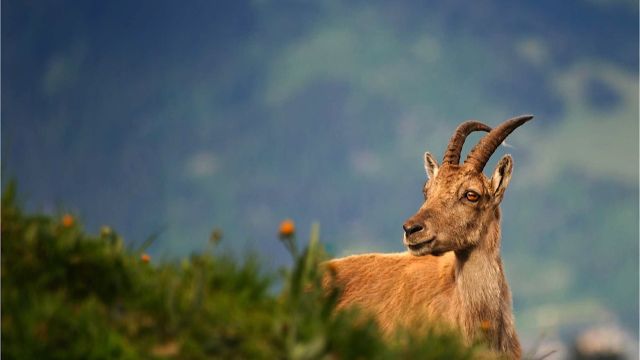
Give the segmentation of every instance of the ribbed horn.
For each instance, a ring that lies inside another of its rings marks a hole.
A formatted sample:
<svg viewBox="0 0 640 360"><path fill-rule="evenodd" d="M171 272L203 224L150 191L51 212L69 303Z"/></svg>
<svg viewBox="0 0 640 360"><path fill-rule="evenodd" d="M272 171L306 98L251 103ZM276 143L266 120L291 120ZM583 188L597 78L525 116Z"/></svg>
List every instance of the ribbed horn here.
<svg viewBox="0 0 640 360"><path fill-rule="evenodd" d="M470 152L464 164L468 164L477 171L481 172L491 156L497 148L506 138L510 133L520 126L534 117L533 115L523 115L507 120L492 130L480 140Z"/></svg>
<svg viewBox="0 0 640 360"><path fill-rule="evenodd" d="M462 149L467 136L472 132L477 131L481 131L490 132L492 128L480 122L470 120L464 122L457 127L448 144L443 160L443 165L448 163L449 164L458 165Z"/></svg>

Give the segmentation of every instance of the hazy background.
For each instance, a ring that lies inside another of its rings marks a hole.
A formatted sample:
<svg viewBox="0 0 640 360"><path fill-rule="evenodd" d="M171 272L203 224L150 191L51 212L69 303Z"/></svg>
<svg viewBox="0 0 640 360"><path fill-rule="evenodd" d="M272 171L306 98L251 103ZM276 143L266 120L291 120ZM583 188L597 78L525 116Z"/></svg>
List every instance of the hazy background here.
<svg viewBox="0 0 640 360"><path fill-rule="evenodd" d="M367 251L402 251L400 224L420 206L424 179L422 153L427 149L440 159L450 134L459 122L473 118L494 125L514 115L533 112L537 119L514 132L508 141L512 148L498 150L485 170L488 175L506 149L515 159L514 175L503 204L503 256L512 290L518 327L525 338L567 336L588 325L613 321L638 334L638 4L634 1L426 1L264 1L117 2L113 1L2 1L2 180L17 179L23 203L31 210L77 213L91 232L108 223L136 245L155 233L160 235L150 251L156 257L181 256L204 247L212 228L221 227L228 252L256 251L271 269L287 262L288 255L276 237L278 222L287 217L294 219L304 240L313 221L320 221L323 241L335 256ZM465 152L480 138L471 136Z"/></svg>

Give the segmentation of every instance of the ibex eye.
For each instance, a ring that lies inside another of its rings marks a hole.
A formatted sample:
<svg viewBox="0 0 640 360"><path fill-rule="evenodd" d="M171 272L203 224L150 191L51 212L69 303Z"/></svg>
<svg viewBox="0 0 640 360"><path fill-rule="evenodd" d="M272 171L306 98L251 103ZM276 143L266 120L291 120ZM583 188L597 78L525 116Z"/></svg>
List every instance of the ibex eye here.
<svg viewBox="0 0 640 360"><path fill-rule="evenodd" d="M477 193L473 191L468 191L465 193L465 197L468 201L472 202L476 202L480 199L480 195Z"/></svg>

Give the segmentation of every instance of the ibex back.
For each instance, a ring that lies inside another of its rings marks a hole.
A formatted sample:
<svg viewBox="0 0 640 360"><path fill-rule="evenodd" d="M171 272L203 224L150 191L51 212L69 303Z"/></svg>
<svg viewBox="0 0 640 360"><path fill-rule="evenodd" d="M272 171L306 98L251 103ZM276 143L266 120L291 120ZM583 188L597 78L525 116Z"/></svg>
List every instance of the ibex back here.
<svg viewBox="0 0 640 360"><path fill-rule="evenodd" d="M534 117L526 115L507 120L494 129L475 121L464 122L453 133L440 167L431 154L425 152L424 163L428 179L423 189L424 201L418 212L405 221L403 242L409 252L394 254L373 254L357 255L333 260L327 263L333 277L327 277L327 285L331 278L342 290L339 307L356 305L374 315L385 332L390 333L399 326L417 330L442 323L459 329L467 343L483 338L494 351L511 358L521 358L521 349L514 325L510 291L504 275L500 252L500 204L511 178L513 161L510 155L505 155L499 162L490 179L483 174L483 169L492 154L510 133ZM459 164L461 150L467 136L474 131L488 132L471 151L463 164Z"/></svg>

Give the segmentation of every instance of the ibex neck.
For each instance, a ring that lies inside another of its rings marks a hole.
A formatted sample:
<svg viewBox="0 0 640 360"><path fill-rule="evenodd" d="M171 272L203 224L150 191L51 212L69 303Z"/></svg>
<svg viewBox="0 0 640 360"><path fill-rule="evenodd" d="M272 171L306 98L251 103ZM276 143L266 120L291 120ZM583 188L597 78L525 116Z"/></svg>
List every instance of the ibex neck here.
<svg viewBox="0 0 640 360"><path fill-rule="evenodd" d="M503 279L501 266L500 253L500 221L498 212L498 217L488 224L486 230L477 241L475 246L455 252L456 256L456 271L455 276L458 287L463 286L467 286L475 287L490 280L497 280L496 275ZM476 278L481 279L486 279L479 283L477 282L467 282Z"/></svg>
<svg viewBox="0 0 640 360"><path fill-rule="evenodd" d="M500 238L499 219L488 226L484 236L475 247L461 251L456 252L455 283L456 300L463 310L459 315L457 321L469 339L477 337L482 332L495 334L487 337L498 342L492 346L500 347L500 336L511 321L504 316L510 316L510 297L508 287L503 272L499 246Z"/></svg>
<svg viewBox="0 0 640 360"><path fill-rule="evenodd" d="M485 270L484 266L490 263L500 263L500 243L501 239L500 220L501 216L499 208L494 210L492 219L488 223L486 228L480 233L480 237L474 241L475 245L466 249L455 252L456 256L456 281L461 276L477 275L481 277Z"/></svg>
<svg viewBox="0 0 640 360"><path fill-rule="evenodd" d="M461 296L463 301L483 306L487 303L500 299L502 285L505 281L503 274L499 248L493 248L484 246L480 244L473 248L456 252L455 279L456 289Z"/></svg>

